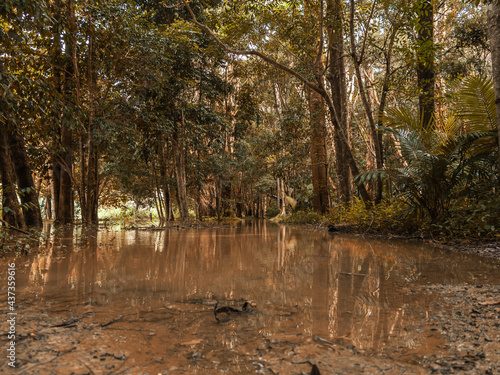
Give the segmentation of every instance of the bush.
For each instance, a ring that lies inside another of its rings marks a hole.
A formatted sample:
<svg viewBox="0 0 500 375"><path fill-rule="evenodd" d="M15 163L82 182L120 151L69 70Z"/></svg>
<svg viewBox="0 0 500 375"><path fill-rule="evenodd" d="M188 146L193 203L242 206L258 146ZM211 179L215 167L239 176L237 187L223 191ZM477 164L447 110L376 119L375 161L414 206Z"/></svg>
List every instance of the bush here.
<svg viewBox="0 0 500 375"><path fill-rule="evenodd" d="M324 217L320 214L314 211L298 211L283 218L282 222L293 224L316 224L320 223L324 221Z"/></svg>
<svg viewBox="0 0 500 375"><path fill-rule="evenodd" d="M353 226L360 230L377 232L382 231L406 231L409 227L409 223L404 220L404 206L399 200L391 201L385 201L376 206L368 206L361 200L357 198L347 206L339 206L330 211L326 218L329 223L342 224L348 224Z"/></svg>
<svg viewBox="0 0 500 375"><path fill-rule="evenodd" d="M449 215L441 222L433 225L431 228L435 233L434 234L439 236L457 238L497 239L500 234L500 197L496 196L492 196L488 198L475 201L465 198L454 200L449 211Z"/></svg>
<svg viewBox="0 0 500 375"><path fill-rule="evenodd" d="M271 218L277 216L280 212L279 208L277 207L268 207L266 210L266 216L267 218Z"/></svg>

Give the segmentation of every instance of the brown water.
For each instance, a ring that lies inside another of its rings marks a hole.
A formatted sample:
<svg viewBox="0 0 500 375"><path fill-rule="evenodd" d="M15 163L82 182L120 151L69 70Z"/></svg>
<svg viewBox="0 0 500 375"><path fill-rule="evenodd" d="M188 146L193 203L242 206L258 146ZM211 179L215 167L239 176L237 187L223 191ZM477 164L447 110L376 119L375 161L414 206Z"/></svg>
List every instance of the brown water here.
<svg viewBox="0 0 500 375"><path fill-rule="evenodd" d="M426 373L419 364L424 355L438 352L445 344L439 334L426 326L447 309L437 298L421 287L433 284L484 284L496 282L500 277L498 262L436 249L419 242L377 239L304 230L252 220L229 228L149 231L145 230L102 230L87 235L83 245L71 230L56 236L41 254L0 260L0 280L7 280L7 263L15 260L17 271L16 278L17 334L21 336L17 348L18 365L24 373L180 373L272 373L291 374L308 373L313 363L344 373L394 370L398 373ZM252 301L255 307L249 313L232 315L228 321L218 323L212 308L217 303L239 309L244 301ZM1 284L1 300L6 301L7 284ZM73 320L73 326L53 324ZM6 304L2 303L0 311L6 314ZM2 320L2 332L6 331L6 323Z"/></svg>

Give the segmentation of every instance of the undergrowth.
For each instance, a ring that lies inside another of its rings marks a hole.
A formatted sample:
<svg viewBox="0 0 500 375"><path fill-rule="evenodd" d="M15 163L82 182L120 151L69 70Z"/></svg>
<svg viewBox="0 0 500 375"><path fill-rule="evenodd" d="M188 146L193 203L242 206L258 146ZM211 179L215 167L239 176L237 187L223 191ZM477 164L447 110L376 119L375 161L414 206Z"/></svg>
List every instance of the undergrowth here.
<svg viewBox="0 0 500 375"><path fill-rule="evenodd" d="M500 240L500 201L500 197L493 196L486 199L472 201L468 199L455 200L446 216L438 222L431 224L429 219L425 217L418 217L410 214L406 205L401 200L387 201L375 206L368 206L358 198L348 205L338 205L324 215L311 211L297 211L289 215L279 217L279 222L294 224L310 224L324 227L331 224L348 227L351 231L366 233L380 233L406 235L415 235L443 240L463 239L480 240Z"/></svg>

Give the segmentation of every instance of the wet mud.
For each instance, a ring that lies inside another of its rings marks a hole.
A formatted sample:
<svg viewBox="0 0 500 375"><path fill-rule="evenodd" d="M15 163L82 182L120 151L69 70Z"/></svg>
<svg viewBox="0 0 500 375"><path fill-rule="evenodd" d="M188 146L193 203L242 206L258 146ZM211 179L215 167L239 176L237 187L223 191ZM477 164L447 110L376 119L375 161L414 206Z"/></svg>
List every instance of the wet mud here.
<svg viewBox="0 0 500 375"><path fill-rule="evenodd" d="M491 374L500 373L500 290L500 264L495 260L451 252L412 241L390 241L346 235L338 236L257 222L230 228L189 229L158 231L126 231L104 230L88 235L83 242L70 231L52 239L43 253L14 259L8 258L0 260L0 280L7 280L7 262L16 262L16 368L12 373L31 374L310 374L314 364L321 374L403 374L454 373ZM9 345L4 333L0 338L3 350ZM1 300L6 301L6 285L1 285ZM3 318L0 330L7 333L7 321ZM4 360L0 372L11 372ZM230 314L214 314L224 306ZM7 305L3 302L0 311L6 317ZM242 307L246 301L250 302L244 312Z"/></svg>

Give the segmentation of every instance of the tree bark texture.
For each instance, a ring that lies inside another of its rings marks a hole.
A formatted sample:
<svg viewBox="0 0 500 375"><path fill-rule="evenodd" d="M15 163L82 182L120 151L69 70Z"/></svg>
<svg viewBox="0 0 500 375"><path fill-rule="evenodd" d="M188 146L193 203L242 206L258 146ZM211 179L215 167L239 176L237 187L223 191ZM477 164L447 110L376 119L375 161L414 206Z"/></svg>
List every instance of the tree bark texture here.
<svg viewBox="0 0 500 375"><path fill-rule="evenodd" d="M2 219L9 225L19 228L25 228L24 217L23 219L16 192L15 178L10 155L6 129L4 124L0 124L0 171L2 187Z"/></svg>
<svg viewBox="0 0 500 375"><path fill-rule="evenodd" d="M435 65L434 60L435 54L434 50L433 4L433 0L420 0L417 9L417 50L416 54L417 62L417 77L419 93L419 111L420 119L425 129L429 129L434 127L435 96Z"/></svg>
<svg viewBox="0 0 500 375"><path fill-rule="evenodd" d="M59 164L54 171L56 175L56 170L60 169L58 188L54 189L54 193L58 191L58 197L54 197L54 203L57 199L55 215L55 222L64 225L73 223L73 193L72 189L73 159L73 132L69 125L71 119L71 115L67 113L61 113L60 127L61 150L55 157L55 163ZM56 78L60 80L56 82L57 88L66 99L67 103L74 103L73 97L75 68L72 57L75 40L70 34L66 33L64 43L66 47L62 56L61 60L65 68L63 74L56 74ZM68 19L71 19L72 6L73 2L71 0L67 5L67 13ZM55 57L56 63L62 53L62 47L61 43L57 43L58 50ZM71 25L65 24L65 26L71 29ZM57 13L58 17L62 18L61 14ZM59 5L57 7L58 13L60 10ZM55 35L55 40L59 37ZM60 20L58 22L65 22Z"/></svg>
<svg viewBox="0 0 500 375"><path fill-rule="evenodd" d="M344 45L342 27L341 5L341 0L329 0L327 3L327 10L329 45L329 56L330 66L329 73L327 77L331 87L333 107L332 119L334 131L334 142L336 161L336 171L338 183L338 193L340 201L345 202L349 202L352 198L351 175L352 171L350 165L349 158L353 158L350 148L348 135L349 131L347 120L347 96L344 55Z"/></svg>
<svg viewBox="0 0 500 375"><path fill-rule="evenodd" d="M30 165L28 156L25 149L24 140L17 130L7 131L10 152L17 178L18 188L18 192L21 202L21 206L25 223L27 227L42 228L43 224L41 214L38 198L32 174L32 170Z"/></svg>
<svg viewBox="0 0 500 375"><path fill-rule="evenodd" d="M370 137L370 145L374 151L374 159L375 163L374 168L379 170L383 168L382 151L382 143L377 130L375 120L373 114L373 105L366 89L366 86L363 80L361 70L361 66L364 54L364 43L358 55L354 27L355 0L350 0L351 9L350 12L350 33L351 55L355 70L355 74L360 94L365 115L368 121ZM381 179L377 179L374 183L374 200L375 204L379 203L381 199L382 185Z"/></svg>
<svg viewBox="0 0 500 375"><path fill-rule="evenodd" d="M94 121L95 115L95 105L97 72L94 61L94 57L93 46L94 42L93 19L89 14L88 19L89 30L88 61L88 90L89 94L88 125L87 144L86 148L87 154L87 187L85 200L86 204L85 222L92 225L98 224L98 209L99 187L99 179L98 166L99 154L95 139L95 132L97 125ZM77 90L79 87L79 80L76 53L73 58L75 74L75 80L77 84ZM74 8L70 13L74 16Z"/></svg>
<svg viewBox="0 0 500 375"><path fill-rule="evenodd" d="M185 160L185 154L183 134L184 120L184 116L182 116L182 122L173 134L173 150L177 184L177 195L180 215L183 221L189 221L189 215L187 199L187 184Z"/></svg>
<svg viewBox="0 0 500 375"><path fill-rule="evenodd" d="M492 66L493 80L494 84L496 112L497 118L498 140L499 151L498 158L498 168L500 171L500 2L493 0L487 4L488 34L490 43Z"/></svg>
<svg viewBox="0 0 500 375"><path fill-rule="evenodd" d="M328 175L328 171L326 145L326 136L325 107L323 99L318 93L310 90L309 100L311 135L310 134L311 144L311 162L312 174L313 196L313 206L314 210L321 213L325 213L329 208ZM283 210L285 206L285 200L283 186L282 188Z"/></svg>
<svg viewBox="0 0 500 375"><path fill-rule="evenodd" d="M61 162L60 163L59 196L55 220L59 224L73 224L72 205L73 205L72 182L71 178L72 174L72 130L67 125L63 124L61 130L61 139L63 150L58 157Z"/></svg>

